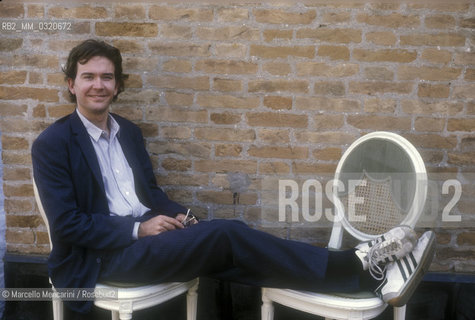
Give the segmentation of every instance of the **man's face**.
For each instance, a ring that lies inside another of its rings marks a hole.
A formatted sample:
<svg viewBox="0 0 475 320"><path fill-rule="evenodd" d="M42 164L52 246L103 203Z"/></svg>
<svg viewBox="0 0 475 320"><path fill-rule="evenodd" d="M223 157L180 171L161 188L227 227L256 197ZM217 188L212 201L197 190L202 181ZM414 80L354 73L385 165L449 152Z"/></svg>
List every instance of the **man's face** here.
<svg viewBox="0 0 475 320"><path fill-rule="evenodd" d="M118 89L115 79L114 71L115 69L113 63L108 58L97 56L91 58L87 63L83 64L77 63L77 73L75 79L68 79L68 86L71 93L75 94L79 111L86 116L90 116L99 115L108 112L108 108L113 98L117 93Z"/></svg>

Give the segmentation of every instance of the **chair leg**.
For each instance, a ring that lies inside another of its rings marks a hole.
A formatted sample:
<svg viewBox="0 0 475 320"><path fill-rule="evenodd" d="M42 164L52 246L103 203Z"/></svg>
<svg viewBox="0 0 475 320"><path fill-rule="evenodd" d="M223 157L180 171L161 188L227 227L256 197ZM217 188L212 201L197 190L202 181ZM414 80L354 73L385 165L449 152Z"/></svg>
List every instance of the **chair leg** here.
<svg viewBox="0 0 475 320"><path fill-rule="evenodd" d="M198 294L197 296L198 283L192 287L188 290L186 300L187 298L187 320L196 320L197 314L197 304Z"/></svg>
<svg viewBox="0 0 475 320"><path fill-rule="evenodd" d="M53 298L52 300L53 314L53 319L56 320L63 320L64 318L64 310L63 301L57 298Z"/></svg>
<svg viewBox="0 0 475 320"><path fill-rule="evenodd" d="M394 320L405 320L406 309L406 305L405 305L401 307L394 307Z"/></svg>
<svg viewBox="0 0 475 320"><path fill-rule="evenodd" d="M118 310L120 320L131 320L132 318L132 314L133 310L132 303L131 301L124 301L119 304L119 312Z"/></svg>
<svg viewBox="0 0 475 320"><path fill-rule="evenodd" d="M119 319L122 320L131 320L132 318L132 313L125 312L123 313L119 313Z"/></svg>
<svg viewBox="0 0 475 320"><path fill-rule="evenodd" d="M120 320L119 317L119 312L117 311L111 311L111 319L114 320Z"/></svg>
<svg viewBox="0 0 475 320"><path fill-rule="evenodd" d="M274 316L274 307L272 302L270 299L269 300L265 294L265 289L263 289L262 292L262 299L261 316L261 320L273 320Z"/></svg>

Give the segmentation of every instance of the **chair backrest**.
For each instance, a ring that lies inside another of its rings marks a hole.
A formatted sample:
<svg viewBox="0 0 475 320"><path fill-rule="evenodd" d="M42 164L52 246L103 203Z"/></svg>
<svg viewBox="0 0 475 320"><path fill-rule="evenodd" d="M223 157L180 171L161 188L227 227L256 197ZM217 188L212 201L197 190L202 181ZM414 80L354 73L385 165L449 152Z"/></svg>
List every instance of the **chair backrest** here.
<svg viewBox="0 0 475 320"><path fill-rule="evenodd" d="M51 250L53 247L51 239L51 235L50 230L49 223L40 198L38 190L34 178L32 180L34 193L36 202L42 218L44 222L47 229L50 245Z"/></svg>
<svg viewBox="0 0 475 320"><path fill-rule="evenodd" d="M329 244L329 248L338 249L342 246L343 229L360 241L370 240L384 233L396 225L407 225L414 227L422 212L427 197L427 175L423 161L419 153L411 143L399 135L388 132L373 132L358 139L349 147L343 155L336 169L333 186L334 190L333 199L335 206L335 219Z"/></svg>

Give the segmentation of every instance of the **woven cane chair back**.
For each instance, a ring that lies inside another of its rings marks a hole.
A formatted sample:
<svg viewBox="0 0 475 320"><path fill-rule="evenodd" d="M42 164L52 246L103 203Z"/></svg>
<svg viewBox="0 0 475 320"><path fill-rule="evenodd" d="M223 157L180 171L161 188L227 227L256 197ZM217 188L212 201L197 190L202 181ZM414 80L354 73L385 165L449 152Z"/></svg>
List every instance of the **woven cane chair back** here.
<svg viewBox="0 0 475 320"><path fill-rule="evenodd" d="M334 182L334 200L336 211L336 220L333 231L338 232L331 238L339 237L335 247L335 239L330 239L330 247L339 248L341 244L341 226L358 240L368 240L384 233L393 227L402 224L414 227L422 212L427 194L427 176L423 160L413 145L404 138L396 134L387 132L375 132L366 135L355 141L343 155L336 170Z"/></svg>

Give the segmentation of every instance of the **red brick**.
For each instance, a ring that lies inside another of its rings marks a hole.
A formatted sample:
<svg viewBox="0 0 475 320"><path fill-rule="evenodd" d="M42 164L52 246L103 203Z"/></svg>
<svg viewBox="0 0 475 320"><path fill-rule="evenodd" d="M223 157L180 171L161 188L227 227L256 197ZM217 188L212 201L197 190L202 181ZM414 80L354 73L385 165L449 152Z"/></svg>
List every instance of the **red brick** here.
<svg viewBox="0 0 475 320"><path fill-rule="evenodd" d="M277 145L282 144L286 144L290 142L290 131L291 130L287 129L262 128L257 130L258 132L258 140L264 143L269 144Z"/></svg>
<svg viewBox="0 0 475 320"><path fill-rule="evenodd" d="M297 109L306 110L326 111L345 112L356 112L361 110L361 106L358 100L339 98L317 97L297 97L295 102Z"/></svg>
<svg viewBox="0 0 475 320"><path fill-rule="evenodd" d="M306 115L301 115L268 112L268 113L246 113L247 122L251 126L277 127L285 127L302 128L307 127L308 120Z"/></svg>
<svg viewBox="0 0 475 320"><path fill-rule="evenodd" d="M275 46L255 45L251 45L250 51L250 55L260 57L266 59L272 59L281 58L294 57L313 58L315 55L315 46Z"/></svg>
<svg viewBox="0 0 475 320"><path fill-rule="evenodd" d="M241 145L229 144L219 144L215 146L215 155L219 157L237 157L241 155L243 148Z"/></svg>
<svg viewBox="0 0 475 320"><path fill-rule="evenodd" d="M248 151L248 153L250 156L262 158L270 158L293 159L306 159L308 156L308 149L305 147L288 147L266 146L261 147L255 146L251 146Z"/></svg>
<svg viewBox="0 0 475 320"><path fill-rule="evenodd" d="M24 11L23 3L13 4L15 3L2 3L1 6L0 14L0 18L19 18L24 17L25 12Z"/></svg>
<svg viewBox="0 0 475 320"><path fill-rule="evenodd" d="M463 118L465 119L448 119L447 130L450 131L464 131L473 132L475 129L475 119L467 118Z"/></svg>
<svg viewBox="0 0 475 320"><path fill-rule="evenodd" d="M239 22L248 20L249 16L249 9L247 8L239 8L235 7L229 8L223 7L225 8L219 8L217 11L217 20L220 22Z"/></svg>
<svg viewBox="0 0 475 320"><path fill-rule="evenodd" d="M7 214L6 217L6 223L7 227L11 227L13 228L17 227L22 228L35 228L43 224L42 218L38 215L19 215Z"/></svg>
<svg viewBox="0 0 475 320"><path fill-rule="evenodd" d="M144 6L138 5L117 5L114 12L115 18L124 18L132 20L141 20L145 19L145 10Z"/></svg>
<svg viewBox="0 0 475 320"><path fill-rule="evenodd" d="M276 96L265 96L264 99L264 106L274 110L290 110L292 107L292 98L290 97Z"/></svg>
<svg viewBox="0 0 475 320"><path fill-rule="evenodd" d="M257 169L257 162L253 160L196 160L195 163L195 171L202 172L224 173L233 172L241 172L245 173L252 174L256 173Z"/></svg>
<svg viewBox="0 0 475 320"><path fill-rule="evenodd" d="M348 124L360 129L384 130L395 131L405 130L410 130L412 121L410 117L379 116L373 115L349 115L347 120Z"/></svg>
<svg viewBox="0 0 475 320"><path fill-rule="evenodd" d="M351 93L360 94L373 95L379 93L389 93L408 94L412 92L413 88L413 84L409 82L350 82L349 91Z"/></svg>
<svg viewBox="0 0 475 320"><path fill-rule="evenodd" d="M143 23L121 22L97 22L95 25L96 34L100 36L118 36L141 37L153 37L157 36L158 32L158 26L153 23Z"/></svg>
<svg viewBox="0 0 475 320"><path fill-rule="evenodd" d="M4 38L0 39L0 51L13 51L22 47L23 43L23 39L13 38Z"/></svg>
<svg viewBox="0 0 475 320"><path fill-rule="evenodd" d="M271 10L254 10L253 13L257 22L261 23L280 24L289 24L293 25L302 24L311 24L316 17L316 12L313 10L302 12L291 12L284 10L277 10L273 9Z"/></svg>
<svg viewBox="0 0 475 320"><path fill-rule="evenodd" d="M362 34L361 30L349 29L334 29L326 28L312 29L305 28L297 30L297 39L313 39L318 40L323 42L338 43L360 43L362 39Z"/></svg>
<svg viewBox="0 0 475 320"><path fill-rule="evenodd" d="M241 61L213 60L200 60L195 65L196 70L208 73L229 74L255 74L257 71L258 65L254 63L245 62Z"/></svg>
<svg viewBox="0 0 475 320"><path fill-rule="evenodd" d="M11 70L13 71L0 72L0 84L21 84L25 83L26 79L27 73L26 71L21 71Z"/></svg>
<svg viewBox="0 0 475 320"><path fill-rule="evenodd" d="M282 80L253 80L248 82L248 88L249 92L285 92L306 93L308 90L308 82L304 80Z"/></svg>
<svg viewBox="0 0 475 320"><path fill-rule="evenodd" d="M7 100L31 99L35 100L51 102L57 102L59 99L58 94L58 90L52 89L39 88L23 87L8 87L0 86L0 99Z"/></svg>
<svg viewBox="0 0 475 320"><path fill-rule="evenodd" d="M108 14L106 8L102 7L81 6L83 7L75 7L71 8L61 7L53 7L48 9L48 15L57 18L65 19L68 18L91 19L98 19L107 18Z"/></svg>
<svg viewBox="0 0 475 320"><path fill-rule="evenodd" d="M213 10L206 8L179 8L168 6L154 6L149 7L149 18L154 20L177 21L184 21L207 22L212 21L213 17Z"/></svg>
<svg viewBox="0 0 475 320"><path fill-rule="evenodd" d="M20 137L10 136L3 134L1 137L3 150L25 150L29 149L29 145L28 140L24 139L26 138Z"/></svg>
<svg viewBox="0 0 475 320"><path fill-rule="evenodd" d="M352 76L358 73L359 69L359 65L355 64L341 63L342 64L332 65L326 64L324 63L305 62L297 64L297 75L306 77L309 76L332 77L347 77Z"/></svg>
<svg viewBox="0 0 475 320"><path fill-rule="evenodd" d="M462 70L458 68L447 68L425 67L418 67L405 65L398 68L398 78L401 80L412 80L417 79L433 81L445 81L454 80L458 78L461 74Z"/></svg>
<svg viewBox="0 0 475 320"><path fill-rule="evenodd" d="M210 51L211 45L207 44L180 43L180 42L175 43L161 42L152 42L148 44L151 52L160 56L170 56L174 57L179 56L194 56L205 57L210 55Z"/></svg>
<svg viewBox="0 0 475 320"><path fill-rule="evenodd" d="M158 77L154 76L149 76L146 81L153 86L160 88L179 89L207 90L210 88L209 79L207 76L188 77L168 76L162 76Z"/></svg>
<svg viewBox="0 0 475 320"><path fill-rule="evenodd" d="M236 124L240 122L241 122L241 115L228 112L224 112L226 113L213 113L210 115L210 119L213 123L218 124Z"/></svg>
<svg viewBox="0 0 475 320"><path fill-rule="evenodd" d="M255 140L255 134L254 130L250 129L244 130L245 129L223 128L195 128L194 132L197 139L208 141L220 141L243 142L250 142Z"/></svg>
<svg viewBox="0 0 475 320"><path fill-rule="evenodd" d="M164 62L163 61L162 67L164 71L175 72L183 72L183 73L187 72L191 72L192 68L192 66L191 61L179 59L171 59Z"/></svg>
<svg viewBox="0 0 475 320"><path fill-rule="evenodd" d="M320 82L315 82L314 89L314 94L318 95L333 96L344 96L345 94L346 89L345 88L345 84L342 82L337 81L333 82L329 81L324 82L322 81L318 81Z"/></svg>
<svg viewBox="0 0 475 320"><path fill-rule="evenodd" d="M400 35L400 44L404 46L408 45L413 46L421 46L454 47L465 46L465 37L456 33L450 33L428 34L420 34L414 33L410 35Z"/></svg>
<svg viewBox="0 0 475 320"><path fill-rule="evenodd" d="M271 42L277 39L285 39L289 40L292 39L293 35L293 30L270 29L269 29L265 30L264 30L263 34L265 42Z"/></svg>
<svg viewBox="0 0 475 320"><path fill-rule="evenodd" d="M415 28L420 26L420 20L419 16L413 15L402 15L397 13L393 13L388 15L379 15L372 13L370 14L359 14L357 17L357 21L360 23L365 23L365 24L378 26L390 28Z"/></svg>
<svg viewBox="0 0 475 320"><path fill-rule="evenodd" d="M226 95L218 95L202 94L197 95L196 103L202 107L215 108L221 108L244 109L251 109L256 108L259 104L259 98L255 97L246 97Z"/></svg>
<svg viewBox="0 0 475 320"><path fill-rule="evenodd" d="M330 46L322 45L318 47L318 56L328 57L329 58L333 60L349 60L350 56L350 52L348 47L344 46Z"/></svg>
<svg viewBox="0 0 475 320"><path fill-rule="evenodd" d="M247 27L249 26L230 26L226 27L201 27L197 29L195 33L198 38L202 40L227 41L231 40L236 41L258 41L260 38L258 29Z"/></svg>
<svg viewBox="0 0 475 320"><path fill-rule="evenodd" d="M186 158L192 157L205 158L209 158L211 151L211 145L207 143L189 142L183 142L177 143L166 141L149 142L147 146L149 152L158 154L163 155L175 155L182 156Z"/></svg>
<svg viewBox="0 0 475 320"><path fill-rule="evenodd" d="M408 50L400 49L389 49L375 50L359 49L357 48L353 50L353 55L354 59L365 62L395 62L406 63L414 61L417 57L417 52Z"/></svg>

